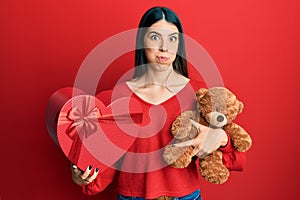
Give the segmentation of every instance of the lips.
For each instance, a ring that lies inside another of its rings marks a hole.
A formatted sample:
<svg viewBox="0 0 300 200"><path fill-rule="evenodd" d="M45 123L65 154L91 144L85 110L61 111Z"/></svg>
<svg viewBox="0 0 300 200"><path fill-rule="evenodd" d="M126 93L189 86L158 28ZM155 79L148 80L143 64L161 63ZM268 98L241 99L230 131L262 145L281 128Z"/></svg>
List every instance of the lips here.
<svg viewBox="0 0 300 200"><path fill-rule="evenodd" d="M159 61L159 62L163 63L168 62L166 61L170 58L163 56L157 56L157 58Z"/></svg>

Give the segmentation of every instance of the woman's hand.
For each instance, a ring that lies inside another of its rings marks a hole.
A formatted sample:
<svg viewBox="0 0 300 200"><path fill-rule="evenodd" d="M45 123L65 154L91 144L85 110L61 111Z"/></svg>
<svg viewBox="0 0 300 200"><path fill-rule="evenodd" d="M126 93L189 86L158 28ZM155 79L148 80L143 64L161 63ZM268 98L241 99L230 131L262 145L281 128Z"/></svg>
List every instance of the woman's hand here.
<svg viewBox="0 0 300 200"><path fill-rule="evenodd" d="M219 128L214 129L200 124L191 119L192 124L198 129L198 134L196 138L183 142L175 144L172 145L176 147L180 147L193 146L194 148L194 155L196 155L200 157L201 158L208 154L212 153L216 150L221 146L226 146L228 139L227 135L223 129Z"/></svg>
<svg viewBox="0 0 300 200"><path fill-rule="evenodd" d="M99 172L99 170L97 167L92 175L90 175L92 168L92 166L91 165L87 167L86 171L84 171L84 172L77 168L77 166L72 164L72 178L75 183L79 185L85 185L91 183L97 176Z"/></svg>

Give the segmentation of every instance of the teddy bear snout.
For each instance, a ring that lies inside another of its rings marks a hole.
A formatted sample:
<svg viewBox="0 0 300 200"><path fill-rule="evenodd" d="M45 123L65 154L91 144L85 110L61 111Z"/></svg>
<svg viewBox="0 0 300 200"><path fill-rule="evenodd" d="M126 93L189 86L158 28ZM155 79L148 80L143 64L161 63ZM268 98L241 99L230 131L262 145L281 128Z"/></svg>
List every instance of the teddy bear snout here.
<svg viewBox="0 0 300 200"><path fill-rule="evenodd" d="M227 119L225 115L219 112L213 111L215 112L211 112L207 115L210 126L211 125L220 128L218 127L223 127L226 123L227 125Z"/></svg>

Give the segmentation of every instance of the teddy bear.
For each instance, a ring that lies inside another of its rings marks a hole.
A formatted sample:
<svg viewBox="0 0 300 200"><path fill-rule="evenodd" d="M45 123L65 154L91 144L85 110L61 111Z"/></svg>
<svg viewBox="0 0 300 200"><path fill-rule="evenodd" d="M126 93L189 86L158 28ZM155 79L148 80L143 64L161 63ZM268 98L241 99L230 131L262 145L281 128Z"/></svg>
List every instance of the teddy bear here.
<svg viewBox="0 0 300 200"><path fill-rule="evenodd" d="M230 137L231 142L233 146L237 151L242 152L248 151L252 144L251 136L240 126L232 122L242 111L244 106L231 91L224 87L213 87L209 89L202 88L196 91L196 106L194 110L188 110L181 113L172 124L171 132L174 137L172 144L166 146L163 155L165 162L175 168L182 168L187 167L194 158L194 148L192 145L184 147L177 147L173 145L175 143L179 143L190 140L196 137L198 133L196 122L213 128L223 128ZM219 149L209 154L203 156L195 155L200 157L200 164L199 168L202 176L208 181L212 183L219 184L226 182L229 176L229 170L223 165L222 158L222 153Z"/></svg>

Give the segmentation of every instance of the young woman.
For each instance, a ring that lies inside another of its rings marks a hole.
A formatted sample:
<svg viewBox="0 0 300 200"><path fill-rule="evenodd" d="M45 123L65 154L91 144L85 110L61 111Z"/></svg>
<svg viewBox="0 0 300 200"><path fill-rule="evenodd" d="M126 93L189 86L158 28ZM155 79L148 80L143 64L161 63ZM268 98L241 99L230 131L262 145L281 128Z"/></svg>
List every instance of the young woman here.
<svg viewBox="0 0 300 200"><path fill-rule="evenodd" d="M83 173L73 165L72 173L74 182L82 186L84 194L95 194L105 189L107 185L111 183L114 178L118 179L118 200L131 199L179 199L184 200L201 199L199 180L199 172L196 161L191 163L187 168L177 169L166 165L161 156L164 147L173 140L170 130L171 124L182 111L194 108L194 91L206 86L202 83L188 78L187 65L185 57L185 45L181 23L177 15L168 8L160 7L154 7L147 11L141 19L136 41L136 67L133 79L117 86L117 98L128 96L138 101L142 107L143 112L143 120L140 133L132 145L115 166L101 171L97 169L91 175L92 166ZM205 137L199 137L194 140L195 154L199 152L208 153L220 148L223 152L223 163L231 170L242 170L245 160L245 155L234 150L227 135L224 131L215 131L203 126L200 134ZM97 96L108 105L112 100L113 91L107 91ZM203 145L211 147L209 152L203 152ZM220 137L209 137L213 134L218 134Z"/></svg>

